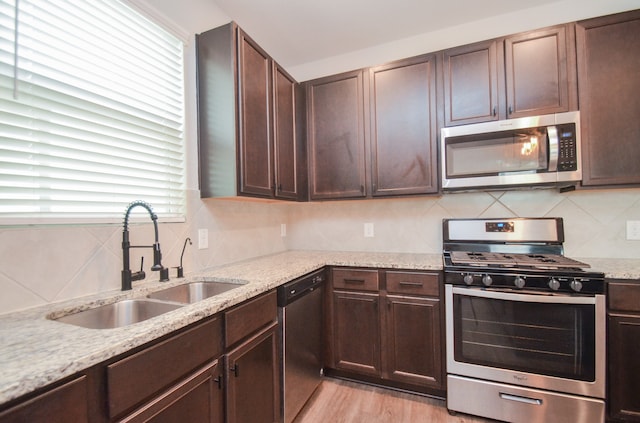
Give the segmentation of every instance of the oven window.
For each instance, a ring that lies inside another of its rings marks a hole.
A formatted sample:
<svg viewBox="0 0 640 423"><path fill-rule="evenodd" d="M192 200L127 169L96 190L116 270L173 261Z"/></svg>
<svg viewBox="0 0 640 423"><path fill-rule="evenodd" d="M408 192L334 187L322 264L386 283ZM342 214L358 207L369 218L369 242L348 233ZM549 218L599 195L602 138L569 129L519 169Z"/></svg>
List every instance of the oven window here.
<svg viewBox="0 0 640 423"><path fill-rule="evenodd" d="M466 296L455 294L454 299L454 355L456 361L532 373L585 381L595 381L595 306L586 304L553 304L504 300Z"/></svg>

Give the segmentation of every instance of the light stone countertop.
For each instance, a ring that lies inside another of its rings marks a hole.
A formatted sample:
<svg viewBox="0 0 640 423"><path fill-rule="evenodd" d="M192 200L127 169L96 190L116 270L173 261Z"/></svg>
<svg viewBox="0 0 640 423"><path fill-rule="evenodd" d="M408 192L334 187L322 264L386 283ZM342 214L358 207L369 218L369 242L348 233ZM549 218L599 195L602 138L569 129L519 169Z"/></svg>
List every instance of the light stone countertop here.
<svg viewBox="0 0 640 423"><path fill-rule="evenodd" d="M303 251L289 251L260 257L214 268L165 283L154 281L134 282L133 291L113 291L7 314L0 316L0 404L6 402L95 365L279 286L284 283L327 265L425 270L442 270L442 254ZM127 298L141 298L151 292L202 279L241 284L238 288L133 325L114 329L88 329L50 320L46 317L57 317ZM604 272L607 278L640 280L640 260L578 259L591 265L593 270Z"/></svg>
<svg viewBox="0 0 640 423"><path fill-rule="evenodd" d="M592 266L590 270L602 272L604 273L606 278L613 279L625 279L638 280L640 283L640 259L621 259L599 258L575 258Z"/></svg>
<svg viewBox="0 0 640 423"><path fill-rule="evenodd" d="M34 308L18 312L0 315L0 404L6 402L95 365L230 307L243 301L275 288L282 284L327 265L432 270L442 270L442 258L440 254L416 254L289 251L218 267L180 279L174 279L166 283L151 281L134 282L134 289L126 292L114 291ZM208 299L183 307L154 318L125 327L113 329L88 329L49 320L47 316L56 317L126 298L140 298L151 292L203 278L226 282L243 284L237 288Z"/></svg>

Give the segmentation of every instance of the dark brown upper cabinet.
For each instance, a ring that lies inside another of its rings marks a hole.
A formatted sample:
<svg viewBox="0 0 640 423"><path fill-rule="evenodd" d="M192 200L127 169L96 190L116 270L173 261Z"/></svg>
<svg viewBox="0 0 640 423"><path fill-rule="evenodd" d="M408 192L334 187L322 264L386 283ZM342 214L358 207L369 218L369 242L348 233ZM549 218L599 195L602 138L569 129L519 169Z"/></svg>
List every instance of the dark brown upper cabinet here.
<svg viewBox="0 0 640 423"><path fill-rule="evenodd" d="M444 104L445 126L452 126L462 124L496 120L501 109L499 98L504 96L504 88L499 85L499 70L503 65L503 55L498 47L499 41L491 40L446 50L442 54L442 67L445 91L443 96Z"/></svg>
<svg viewBox="0 0 640 423"><path fill-rule="evenodd" d="M223 26L197 35L199 154L199 177L201 197L232 197L237 195L267 198L302 199L306 194L298 178L304 172L304 142L297 124L298 84L256 43L233 22Z"/></svg>
<svg viewBox="0 0 640 423"><path fill-rule="evenodd" d="M448 126L577 110L577 97L575 55L575 33L573 23L514 35L503 39L490 40L447 50L441 54L443 75L444 125Z"/></svg>
<svg viewBox="0 0 640 423"><path fill-rule="evenodd" d="M295 200L305 200L307 196L306 152L305 131L304 123L306 118L304 114L304 92L300 85L280 66L274 61L272 67L274 93L273 98L274 137L275 193L276 198Z"/></svg>
<svg viewBox="0 0 640 423"><path fill-rule="evenodd" d="M237 29L237 52L238 116L239 132L237 137L240 156L238 162L239 170L239 192L245 194L253 194L267 197L272 195L274 177L273 167L272 117L270 104L271 94L271 60L267 53L254 42L241 30Z"/></svg>
<svg viewBox="0 0 640 423"><path fill-rule="evenodd" d="M370 99L371 181L371 192L374 197L383 196L436 193L438 189L437 174L436 97L436 88L435 55L427 55L369 69Z"/></svg>
<svg viewBox="0 0 640 423"><path fill-rule="evenodd" d="M307 137L309 156L309 195L312 200L347 198L361 198L366 196L366 183L365 160L366 152L364 71L358 70L307 82Z"/></svg>
<svg viewBox="0 0 640 423"><path fill-rule="evenodd" d="M436 98L435 55L425 55L364 70L359 70L307 82L309 171L310 196L312 200L374 197L437 193Z"/></svg>
<svg viewBox="0 0 640 423"><path fill-rule="evenodd" d="M583 185L592 186L640 184L640 10L578 22L576 27L578 74L581 120L581 132L583 151Z"/></svg>

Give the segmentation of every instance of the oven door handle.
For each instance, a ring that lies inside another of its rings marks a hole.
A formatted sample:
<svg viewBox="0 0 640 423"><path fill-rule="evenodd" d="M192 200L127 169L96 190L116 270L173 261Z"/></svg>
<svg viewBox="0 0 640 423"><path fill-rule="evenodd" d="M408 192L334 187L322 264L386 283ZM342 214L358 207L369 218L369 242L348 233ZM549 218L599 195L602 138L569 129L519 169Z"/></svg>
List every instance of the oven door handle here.
<svg viewBox="0 0 640 423"><path fill-rule="evenodd" d="M452 292L459 295L480 297L494 299L527 302L562 304L596 304L596 296L575 296L560 294L526 294L507 292L497 290L460 287L454 286Z"/></svg>
<svg viewBox="0 0 640 423"><path fill-rule="evenodd" d="M539 399L532 398L509 394L501 392L499 394L500 398L507 400L513 401L520 402L533 405L542 405L543 401Z"/></svg>

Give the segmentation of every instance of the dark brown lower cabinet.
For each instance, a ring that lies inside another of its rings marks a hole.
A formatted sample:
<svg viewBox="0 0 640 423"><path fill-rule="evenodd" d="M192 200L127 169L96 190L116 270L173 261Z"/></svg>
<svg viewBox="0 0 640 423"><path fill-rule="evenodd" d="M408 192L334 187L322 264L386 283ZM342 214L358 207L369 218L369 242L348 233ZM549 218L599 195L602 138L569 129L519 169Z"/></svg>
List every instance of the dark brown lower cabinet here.
<svg viewBox="0 0 640 423"><path fill-rule="evenodd" d="M170 423L181 422L223 423L224 417L222 379L219 361L216 360L174 386L135 412L119 421L129 423Z"/></svg>
<svg viewBox="0 0 640 423"><path fill-rule="evenodd" d="M85 422L89 421L87 394L88 387L86 377L81 376L64 384L51 389L41 394L19 404L0 413L0 421L4 423L54 423Z"/></svg>
<svg viewBox="0 0 640 423"><path fill-rule="evenodd" d="M333 296L333 361L335 368L375 376L380 374L380 326L378 306L379 294L341 291L334 291Z"/></svg>
<svg viewBox="0 0 640 423"><path fill-rule="evenodd" d="M227 355L227 423L239 423L278 422L280 413L279 406L279 396L277 340L277 322L266 329L254 336L231 351Z"/></svg>
<svg viewBox="0 0 640 423"><path fill-rule="evenodd" d="M190 404L193 408L190 413L204 412L195 419L204 422L220 422L213 417L218 413L210 411L210 407L221 409L218 396L222 394L216 390L218 385L214 380L222 377L221 372L215 373L217 369L217 360L223 354L222 327L222 316L216 316L155 344L105 366L106 376L106 389L108 414L111 421L130 421L135 422L158 421L167 421L155 415L168 415L183 408L182 404L175 404L176 399L188 395L183 404ZM186 383L198 375L197 380L202 385L199 390L192 385L197 382ZM199 397L205 402L196 407L195 402ZM208 390L209 395L202 396L203 390Z"/></svg>
<svg viewBox="0 0 640 423"><path fill-rule="evenodd" d="M609 315L609 408L611 417L623 421L640 422L640 361L637 354L640 350L640 315L631 316L617 315Z"/></svg>
<svg viewBox="0 0 640 423"><path fill-rule="evenodd" d="M440 389L442 382L442 371L441 354L437 353L441 348L440 329L440 302L438 298L428 298L388 295L387 300L386 323L386 362L385 374L388 379L404 383L428 386Z"/></svg>
<svg viewBox="0 0 640 423"><path fill-rule="evenodd" d="M329 367L339 373L346 372L351 378L361 376L366 381L440 395L444 394L444 344L442 310L440 304L440 274L436 272L366 269L333 268L328 321Z"/></svg>
<svg viewBox="0 0 640 423"><path fill-rule="evenodd" d="M610 420L618 422L640 422L640 361L637 356L640 349L640 281L611 280L608 284L608 329L607 350L608 372L608 396L607 400Z"/></svg>

